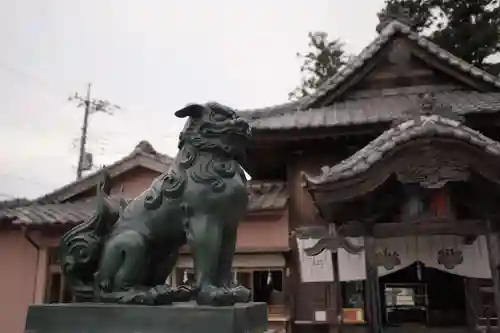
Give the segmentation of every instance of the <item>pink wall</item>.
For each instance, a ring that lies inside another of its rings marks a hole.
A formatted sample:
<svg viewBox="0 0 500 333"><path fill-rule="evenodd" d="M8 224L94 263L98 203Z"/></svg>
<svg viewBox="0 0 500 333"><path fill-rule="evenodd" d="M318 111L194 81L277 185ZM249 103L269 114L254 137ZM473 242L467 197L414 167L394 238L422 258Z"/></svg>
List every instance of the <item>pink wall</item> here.
<svg viewBox="0 0 500 333"><path fill-rule="evenodd" d="M1 269L0 278L0 332L11 333L23 333L24 329L27 310L29 304L33 303L35 292L35 285L37 266L37 250L24 237L21 231L6 231L0 230L0 265Z"/></svg>
<svg viewBox="0 0 500 333"><path fill-rule="evenodd" d="M236 253L257 252L284 252L289 249L288 215L285 211L282 216L267 220L252 219L252 215L247 216L238 226L238 230L236 248ZM186 245L181 249L181 253L190 253L190 248Z"/></svg>
<svg viewBox="0 0 500 333"><path fill-rule="evenodd" d="M141 167L137 167L118 176L113 179L113 186L111 192L112 195L122 195L128 198L133 198L137 196L150 186L151 182L161 174L158 172ZM70 198L69 201L74 201L95 196L95 186L85 191Z"/></svg>
<svg viewBox="0 0 500 333"><path fill-rule="evenodd" d="M289 239L288 216L286 210L281 217L277 217L277 219L263 220L253 216L250 214L239 224L238 231L236 250L240 252L250 249L264 249L268 251L276 250L277 251L281 251L289 247Z"/></svg>
<svg viewBox="0 0 500 333"><path fill-rule="evenodd" d="M149 187L153 180L161 174L158 172L144 168L136 168L138 169L131 170L117 177L113 181L114 185L111 192L112 194L116 194L121 193L122 189L125 197L132 198L136 197Z"/></svg>

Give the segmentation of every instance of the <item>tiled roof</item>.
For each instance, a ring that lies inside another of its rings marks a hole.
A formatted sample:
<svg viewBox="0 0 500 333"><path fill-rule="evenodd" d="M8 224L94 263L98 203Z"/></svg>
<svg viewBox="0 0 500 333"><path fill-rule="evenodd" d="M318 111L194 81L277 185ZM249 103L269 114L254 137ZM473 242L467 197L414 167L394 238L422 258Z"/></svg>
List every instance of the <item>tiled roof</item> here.
<svg viewBox="0 0 500 333"><path fill-rule="evenodd" d="M461 125L459 121L453 120L436 115L422 116L416 118L410 119L386 131L363 148L350 157L336 165L331 167L323 167L321 175L315 176L304 174L305 179L308 184L314 187L316 185L336 182L342 179L353 177L366 171L374 164L382 159L389 152L399 145L416 138L428 136L443 136L455 138L465 141L487 152L488 154L500 157L500 144L477 131L465 126Z"/></svg>
<svg viewBox="0 0 500 333"><path fill-rule="evenodd" d="M12 199L0 201L0 209L10 208L14 207L25 206L31 204L31 201L27 199L23 198L15 198L17 199Z"/></svg>
<svg viewBox="0 0 500 333"><path fill-rule="evenodd" d="M27 206L8 209L0 210L0 220L10 221L14 224L31 226L38 225L77 224L89 219L95 211L95 203L93 199L72 203L48 204L35 204ZM288 195L284 183L250 181L249 187L250 201L248 208L250 212L261 211L276 209L282 209L287 205ZM114 201L119 202L120 198L114 197Z"/></svg>
<svg viewBox="0 0 500 333"><path fill-rule="evenodd" d="M398 21L392 21L381 32L359 55L355 57L311 96L304 97L296 101L259 109L247 110L240 110L241 115L251 120L252 127L258 130L281 130L339 126L374 123L388 121L398 117L402 110L407 107L412 96L404 96L405 94L385 96L381 90L381 96L373 98L358 98L339 101L333 101L331 106L316 108L312 107L319 99L331 93L356 72L398 33L404 35L435 56L461 71L484 81L498 91L500 87L500 77L492 75L474 66L455 56L424 37L420 36L407 25ZM453 105L457 111L463 114L474 112L495 112L500 111L500 93L489 92L482 93L471 90L445 93L442 97L451 99L456 98Z"/></svg>
<svg viewBox="0 0 500 333"><path fill-rule="evenodd" d="M145 155L160 162L168 165L172 163L173 159L173 158L165 154L163 154L159 152L155 149L154 148L151 143L145 140L141 140L136 146L131 154L137 153ZM119 162L115 162L115 164L120 162L118 161Z"/></svg>
<svg viewBox="0 0 500 333"><path fill-rule="evenodd" d="M497 88L500 88L500 78L492 75L481 69L470 64L447 51L411 29L409 26L396 20L394 20L383 29L373 42L368 45L361 53L345 66L315 92L315 94L304 99L300 100L301 109L306 109L320 97L336 88L356 71L364 65L366 61L370 59L398 33L406 35L408 39L412 40L432 54L436 55L440 59L447 62L451 66L482 80L492 85Z"/></svg>
<svg viewBox="0 0 500 333"><path fill-rule="evenodd" d="M44 225L67 224L77 224L82 222L91 217L94 212L94 205L90 202L78 202L74 203L50 204L35 204L27 206L8 209L0 211L0 220L10 221L14 224L21 225Z"/></svg>
<svg viewBox="0 0 500 333"><path fill-rule="evenodd" d="M254 117L251 123L254 128L262 130L293 129L328 127L389 122L400 117L410 107L414 106L418 97L417 93L386 94L382 90L380 96L376 97L353 99L335 102L330 106L302 111L289 109L270 108L265 111L259 111L259 115ZM466 90L450 90L436 93L436 98L451 105L454 111L462 115L481 112L500 112L500 92L490 92L484 93Z"/></svg>
<svg viewBox="0 0 500 333"><path fill-rule="evenodd" d="M55 203L66 200L67 198L93 187L102 179L102 175L105 170L113 177L136 166L141 165L161 172L166 171L173 160L170 156L157 152L148 141L143 140L139 142L130 154L110 165L106 166L101 169L51 192L33 201L42 204Z"/></svg>

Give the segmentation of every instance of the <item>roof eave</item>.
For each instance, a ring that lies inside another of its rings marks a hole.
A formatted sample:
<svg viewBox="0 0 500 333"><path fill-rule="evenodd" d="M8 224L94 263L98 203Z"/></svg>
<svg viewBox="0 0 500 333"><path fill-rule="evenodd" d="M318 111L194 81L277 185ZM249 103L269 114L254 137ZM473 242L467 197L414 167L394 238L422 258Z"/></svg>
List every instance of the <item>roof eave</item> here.
<svg viewBox="0 0 500 333"><path fill-rule="evenodd" d="M249 218L252 219L258 218L259 219L274 219L282 217L287 211L287 205L286 205L282 207L263 209L249 210L246 214L245 220Z"/></svg>
<svg viewBox="0 0 500 333"><path fill-rule="evenodd" d="M106 171L109 172L111 177L115 177L136 167L144 167L160 173L167 171L168 165L160 161L149 155L138 151L120 160L109 166L103 168L81 179L77 180L35 200L36 203L42 203L61 202L66 200L77 194L87 191L96 185L100 176ZM130 165L126 166L122 169L118 169L126 163L130 163Z"/></svg>

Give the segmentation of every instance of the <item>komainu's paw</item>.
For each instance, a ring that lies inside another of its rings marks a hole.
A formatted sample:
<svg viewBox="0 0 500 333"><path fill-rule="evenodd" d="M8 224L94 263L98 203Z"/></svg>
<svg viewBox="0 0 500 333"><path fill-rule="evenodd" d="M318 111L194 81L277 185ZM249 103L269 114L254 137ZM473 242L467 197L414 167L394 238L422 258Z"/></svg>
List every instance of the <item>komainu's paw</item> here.
<svg viewBox="0 0 500 333"><path fill-rule="evenodd" d="M239 285L238 286L229 288L229 291L233 296L236 303L245 303L250 302L251 298L251 291L243 286Z"/></svg>
<svg viewBox="0 0 500 333"><path fill-rule="evenodd" d="M155 299L154 294L152 294L148 291L132 290L121 292L113 292L108 295L116 298L115 302L119 304L126 304L149 305L155 305Z"/></svg>
<svg viewBox="0 0 500 333"><path fill-rule="evenodd" d="M187 302L191 301L196 292L196 288L192 286L188 285L183 285L173 288L173 301L176 302Z"/></svg>
<svg viewBox="0 0 500 333"><path fill-rule="evenodd" d="M173 303L175 296L175 289L167 285L159 285L152 288L147 291L148 297L152 300L154 305L169 305Z"/></svg>
<svg viewBox="0 0 500 333"><path fill-rule="evenodd" d="M201 288L198 293L196 298L196 302L200 305L223 306L231 306L235 304L235 298L231 291L226 288L220 288L213 286L209 285Z"/></svg>

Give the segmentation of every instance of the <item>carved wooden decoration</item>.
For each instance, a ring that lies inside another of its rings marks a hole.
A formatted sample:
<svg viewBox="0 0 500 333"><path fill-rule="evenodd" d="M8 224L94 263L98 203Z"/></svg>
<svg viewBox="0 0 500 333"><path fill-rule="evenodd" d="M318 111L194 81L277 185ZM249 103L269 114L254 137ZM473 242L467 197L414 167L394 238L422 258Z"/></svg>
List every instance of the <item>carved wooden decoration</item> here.
<svg viewBox="0 0 500 333"><path fill-rule="evenodd" d="M340 235L338 235L334 224L329 224L328 228L324 226L315 226L298 228L294 230L294 234L299 238L310 238L317 239L317 242L311 247L304 249L307 256L316 256L327 250L335 254L340 248L351 254L358 254L365 249L362 245L359 246L354 244L348 239Z"/></svg>
<svg viewBox="0 0 500 333"><path fill-rule="evenodd" d="M401 165L395 171L397 177L400 182L406 184L416 183L425 188L434 189L441 188L449 182L466 181L469 177L469 172L468 165L458 157L451 155L446 155L436 149L428 148L410 158L405 158Z"/></svg>
<svg viewBox="0 0 500 333"><path fill-rule="evenodd" d="M341 236L326 236L323 238L319 239L316 244L309 248L305 249L305 253L309 256L317 256L327 249L333 253L337 253L338 249L343 249L350 254L358 254L365 248L362 246L358 246L353 244L347 239Z"/></svg>
<svg viewBox="0 0 500 333"><path fill-rule="evenodd" d="M457 113L453 112L451 105L442 103L439 103L434 93L430 92L419 94L420 106L420 113L423 115L437 115L446 118L452 119L459 122L463 121L463 117Z"/></svg>
<svg viewBox="0 0 500 333"><path fill-rule="evenodd" d="M393 121L393 125L396 126L404 122L412 119L419 123L424 121L431 122L435 121L429 117L424 120L421 116L430 116L434 115L456 121L460 123L464 121L464 117L453 111L452 105L440 103L433 92L426 92L418 95L417 101L415 106L408 109L397 119Z"/></svg>
<svg viewBox="0 0 500 333"><path fill-rule="evenodd" d="M462 251L451 248L445 248L447 249L443 249L438 252L438 264L442 265L447 269L452 269L463 262L463 256Z"/></svg>
<svg viewBox="0 0 500 333"><path fill-rule="evenodd" d="M385 248L381 251L377 251L375 258L376 258L376 265L379 266L383 267L387 270L389 270L389 271L393 269L397 266L401 265L401 261L399 257L399 253L395 251L389 251L388 248Z"/></svg>

